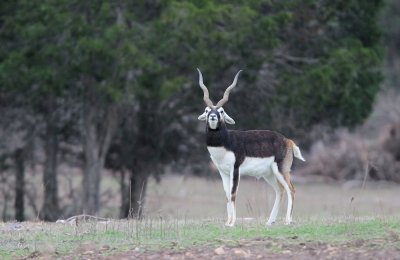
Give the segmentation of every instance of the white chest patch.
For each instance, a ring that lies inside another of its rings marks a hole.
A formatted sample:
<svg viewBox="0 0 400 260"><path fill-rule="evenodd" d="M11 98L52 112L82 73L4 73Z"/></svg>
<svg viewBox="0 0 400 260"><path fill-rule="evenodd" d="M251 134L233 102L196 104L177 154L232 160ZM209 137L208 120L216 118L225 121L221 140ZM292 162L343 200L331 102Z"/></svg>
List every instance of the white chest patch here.
<svg viewBox="0 0 400 260"><path fill-rule="evenodd" d="M235 156L233 152L227 150L223 147L210 147L208 146L207 148L210 154L210 156L213 162L221 173L230 174L234 167L235 160Z"/></svg>
<svg viewBox="0 0 400 260"><path fill-rule="evenodd" d="M263 158L259 158L249 157L245 159L241 165L240 164L239 171L240 175L244 175L253 176L258 178L272 174L272 169L271 167L274 162L274 156L270 156L272 157Z"/></svg>

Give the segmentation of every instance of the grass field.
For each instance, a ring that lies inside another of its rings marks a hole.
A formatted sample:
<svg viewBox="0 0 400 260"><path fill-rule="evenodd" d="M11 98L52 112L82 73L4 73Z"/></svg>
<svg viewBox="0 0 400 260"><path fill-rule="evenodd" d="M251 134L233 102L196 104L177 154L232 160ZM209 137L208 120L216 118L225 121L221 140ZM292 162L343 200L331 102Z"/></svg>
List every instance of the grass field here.
<svg viewBox="0 0 400 260"><path fill-rule="evenodd" d="M365 189L357 188L347 185L309 184L297 185L297 193L294 214L295 225L287 226L282 225L282 220L272 227L266 227L265 222L272 205L273 197L267 185L263 182L252 179L242 181L239 189L237 225L233 228L224 228L225 208L225 200L220 182L193 178L185 178L178 176L165 177L160 184L150 183L145 217L142 221L128 220L80 220L69 223L15 222L0 223L0 259L8 259L32 257L44 258L65 257L77 258L130 259L143 258L152 259L169 258L173 259L198 258L208 259L239 258L263 259L290 258L302 259L319 258L347 258L394 259L400 257L400 210L399 191L397 186L383 183L378 184L368 183Z"/></svg>

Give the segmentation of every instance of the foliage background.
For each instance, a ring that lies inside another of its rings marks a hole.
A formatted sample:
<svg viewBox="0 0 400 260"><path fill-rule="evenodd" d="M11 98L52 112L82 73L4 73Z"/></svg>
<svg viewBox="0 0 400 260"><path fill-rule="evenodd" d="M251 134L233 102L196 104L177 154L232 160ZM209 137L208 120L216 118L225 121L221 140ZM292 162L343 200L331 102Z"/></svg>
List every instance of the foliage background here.
<svg viewBox="0 0 400 260"><path fill-rule="evenodd" d="M29 175L42 175L44 198L43 205L32 205L39 218L49 220L83 212L96 215L102 207L100 190L103 174L110 174L119 180L121 196L121 217L142 215L148 178L153 175L158 179L167 171L208 175L203 139L204 126L195 119L203 109L195 68L201 68L213 100L218 100L238 69L245 69L225 108L236 120L238 129L269 129L279 131L295 139L306 150L316 140L332 133L339 127L355 128L364 122L370 113L385 76L395 82L397 73L385 74L399 62L395 58L384 59L385 47L394 58L396 52L398 28L392 17L397 17L395 1L372 0L332 1L325 0L257 1L189 1L159 0L127 2L103 1L16 1L0 3L0 105L2 112L0 131L0 166L1 188L4 198L2 215L4 220L15 218L24 220L24 207L32 198ZM60 173L80 178L82 186L72 188L72 200L60 203L58 178ZM8 210L13 203L15 210Z"/></svg>

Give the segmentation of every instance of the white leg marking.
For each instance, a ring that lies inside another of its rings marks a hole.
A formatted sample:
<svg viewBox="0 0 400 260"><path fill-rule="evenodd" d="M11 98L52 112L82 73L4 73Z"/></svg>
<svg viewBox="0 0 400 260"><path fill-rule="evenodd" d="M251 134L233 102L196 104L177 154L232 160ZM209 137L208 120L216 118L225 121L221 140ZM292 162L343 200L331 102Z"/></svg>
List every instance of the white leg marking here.
<svg viewBox="0 0 400 260"><path fill-rule="evenodd" d="M231 223L232 219L232 208L230 202L230 196L231 198L229 186L230 186L230 176L226 174L220 172L220 175L223 183L223 187L226 194L227 202L227 220L225 224L227 226Z"/></svg>
<svg viewBox="0 0 400 260"><path fill-rule="evenodd" d="M234 226L234 224L236 216L235 207L234 202L230 201L227 204L227 208L229 211L230 216L225 224L225 226L232 227Z"/></svg>
<svg viewBox="0 0 400 260"><path fill-rule="evenodd" d="M275 192L275 201L268 220L267 223L267 225L271 225L275 223L280 207L281 197L282 199L282 194L277 182L277 181L274 175L273 178L267 179L269 178L265 177L264 178L273 188Z"/></svg>
<svg viewBox="0 0 400 260"><path fill-rule="evenodd" d="M279 181L283 186L286 192L288 200L287 211L286 215L285 224L288 225L292 222L291 216L292 202L291 192L289 187L281 173L279 172L278 167L276 163L273 163L271 167L273 172L276 177L277 181Z"/></svg>
<svg viewBox="0 0 400 260"><path fill-rule="evenodd" d="M228 202L227 205L228 221L227 219L226 225L232 225L232 221L234 223L235 210L234 206L232 202L231 194L232 186L233 168L235 161L235 156L233 152L229 151L222 147L208 147L207 148L210 154L212 160L218 169L220 173L223 183L224 188Z"/></svg>

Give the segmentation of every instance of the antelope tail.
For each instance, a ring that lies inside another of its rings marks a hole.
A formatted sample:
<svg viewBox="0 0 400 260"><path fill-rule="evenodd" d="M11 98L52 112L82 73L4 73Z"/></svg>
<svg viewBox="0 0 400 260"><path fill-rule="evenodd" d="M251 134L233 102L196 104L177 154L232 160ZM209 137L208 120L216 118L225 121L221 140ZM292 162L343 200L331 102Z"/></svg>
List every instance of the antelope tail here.
<svg viewBox="0 0 400 260"><path fill-rule="evenodd" d="M291 140L289 140L289 143L292 148L294 156L295 157L303 161L306 161L303 157L301 153L300 148Z"/></svg>

